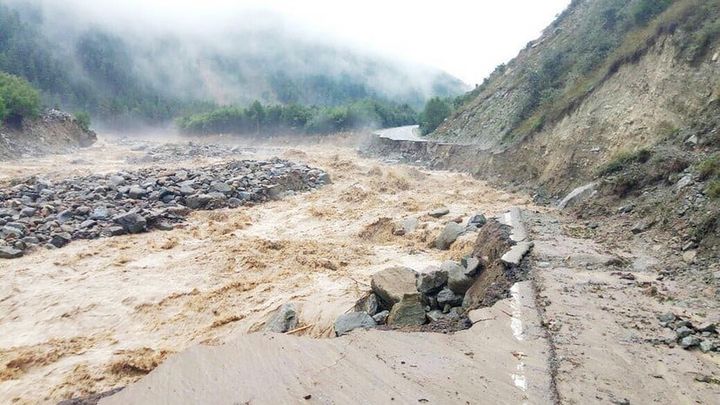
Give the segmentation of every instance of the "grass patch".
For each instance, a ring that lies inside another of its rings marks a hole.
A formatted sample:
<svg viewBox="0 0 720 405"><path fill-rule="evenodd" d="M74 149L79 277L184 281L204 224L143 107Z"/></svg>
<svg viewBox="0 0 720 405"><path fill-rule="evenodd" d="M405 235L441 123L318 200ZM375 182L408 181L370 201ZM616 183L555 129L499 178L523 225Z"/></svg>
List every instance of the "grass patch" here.
<svg viewBox="0 0 720 405"><path fill-rule="evenodd" d="M720 153L716 153L699 163L698 168L698 172L701 180L706 180L712 177L716 177L720 176Z"/></svg>
<svg viewBox="0 0 720 405"><path fill-rule="evenodd" d="M716 199L720 198L720 179L715 179L708 184L706 191L707 196L712 199Z"/></svg>
<svg viewBox="0 0 720 405"><path fill-rule="evenodd" d="M608 162L600 167L597 171L597 177L603 177L622 171L630 165L634 163L646 163L652 156L652 151L644 148L636 151L624 151L619 153Z"/></svg>

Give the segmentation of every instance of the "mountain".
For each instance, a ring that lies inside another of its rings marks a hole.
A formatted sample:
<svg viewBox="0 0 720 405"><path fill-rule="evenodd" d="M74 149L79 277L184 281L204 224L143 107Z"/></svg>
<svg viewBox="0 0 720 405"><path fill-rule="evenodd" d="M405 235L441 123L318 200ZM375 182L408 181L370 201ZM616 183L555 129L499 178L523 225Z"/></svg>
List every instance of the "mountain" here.
<svg viewBox="0 0 720 405"><path fill-rule="evenodd" d="M42 90L46 103L74 110L86 110L104 120L120 124L139 119L151 122L159 122L189 111L220 105L237 104L246 105L256 100L266 103L336 105L364 99L377 99L419 107L431 96L455 96L466 90L465 84L450 75L432 68L413 66L364 51L336 45L329 40L306 34L274 14L243 16L234 26L209 34L80 20L72 2L65 4L27 0L16 0L0 6L0 70L24 77ZM246 24L253 19L263 23Z"/></svg>

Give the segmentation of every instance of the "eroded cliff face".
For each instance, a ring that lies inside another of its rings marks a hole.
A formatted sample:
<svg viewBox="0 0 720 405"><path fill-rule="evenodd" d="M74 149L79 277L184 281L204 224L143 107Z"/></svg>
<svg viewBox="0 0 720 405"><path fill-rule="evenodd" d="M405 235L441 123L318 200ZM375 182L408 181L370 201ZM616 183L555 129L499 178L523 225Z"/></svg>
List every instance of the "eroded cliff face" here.
<svg viewBox="0 0 720 405"><path fill-rule="evenodd" d="M67 152L77 148L90 146L98 139L94 131L84 129L72 115L55 110L49 110L38 119L23 123L21 128L4 127L0 126L0 160L6 160L24 157Z"/></svg>

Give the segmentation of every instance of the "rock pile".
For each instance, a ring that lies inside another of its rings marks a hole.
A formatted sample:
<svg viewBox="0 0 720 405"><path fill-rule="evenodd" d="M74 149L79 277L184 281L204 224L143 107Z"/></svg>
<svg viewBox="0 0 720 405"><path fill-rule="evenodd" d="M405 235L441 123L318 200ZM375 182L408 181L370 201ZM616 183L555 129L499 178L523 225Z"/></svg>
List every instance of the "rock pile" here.
<svg viewBox="0 0 720 405"><path fill-rule="evenodd" d="M127 172L71 178L55 183L35 177L19 180L0 188L0 258L17 258L34 247L60 248L77 239L91 239L147 231L152 229L169 230L192 210L213 209L250 205L279 197L286 193L314 189L330 182L328 174L321 170L279 159L267 161L235 161L195 169L171 170L156 167Z"/></svg>
<svg viewBox="0 0 720 405"><path fill-rule="evenodd" d="M718 324L710 322L696 326L689 321L681 318L672 313L666 313L657 316L661 326L671 329L675 332L675 337L666 343L671 344L677 344L686 350L699 349L703 352L720 351L720 340Z"/></svg>
<svg viewBox="0 0 720 405"><path fill-rule="evenodd" d="M385 269L372 276L371 284L372 292L355 304L355 311L341 316L335 322L336 335L340 336L358 328L369 328L381 325L397 328L418 326L430 323L441 323L452 326L447 329L463 329L469 326L463 305L466 292L470 289L483 269L481 261L474 257L469 257L461 263L450 261L445 262L439 267L430 267L421 272L405 267L396 267Z"/></svg>
<svg viewBox="0 0 720 405"><path fill-rule="evenodd" d="M126 140L120 140L119 143L123 143L128 145L132 151L144 153L140 156L131 156L126 159L127 163L135 164L154 163L190 160L196 158L236 158L243 155L251 155L256 153L256 149L249 147L231 146L215 144L206 144L193 142L183 143L165 143L158 145L154 145Z"/></svg>

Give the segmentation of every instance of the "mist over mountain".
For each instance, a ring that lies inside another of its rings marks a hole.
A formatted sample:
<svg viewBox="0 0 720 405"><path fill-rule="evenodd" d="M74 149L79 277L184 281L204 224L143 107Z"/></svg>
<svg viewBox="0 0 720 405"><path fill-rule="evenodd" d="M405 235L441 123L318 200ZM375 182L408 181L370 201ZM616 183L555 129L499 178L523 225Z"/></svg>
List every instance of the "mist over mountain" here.
<svg viewBox="0 0 720 405"><path fill-rule="evenodd" d="M74 110L85 110L107 122L120 124L137 119L149 122L159 122L198 108L234 104L246 105L255 100L267 103L333 105L371 98L419 107L431 96L455 96L468 89L461 81L439 70L422 66L413 66L370 51L341 45L321 34L302 27L282 16L268 11L237 10L226 16L213 15L199 16L197 21L180 20L171 15L133 14L132 8L104 9L96 4L82 1L56 2L37 0L9 0L0 5L0 70L24 77L42 90L46 103Z"/></svg>

